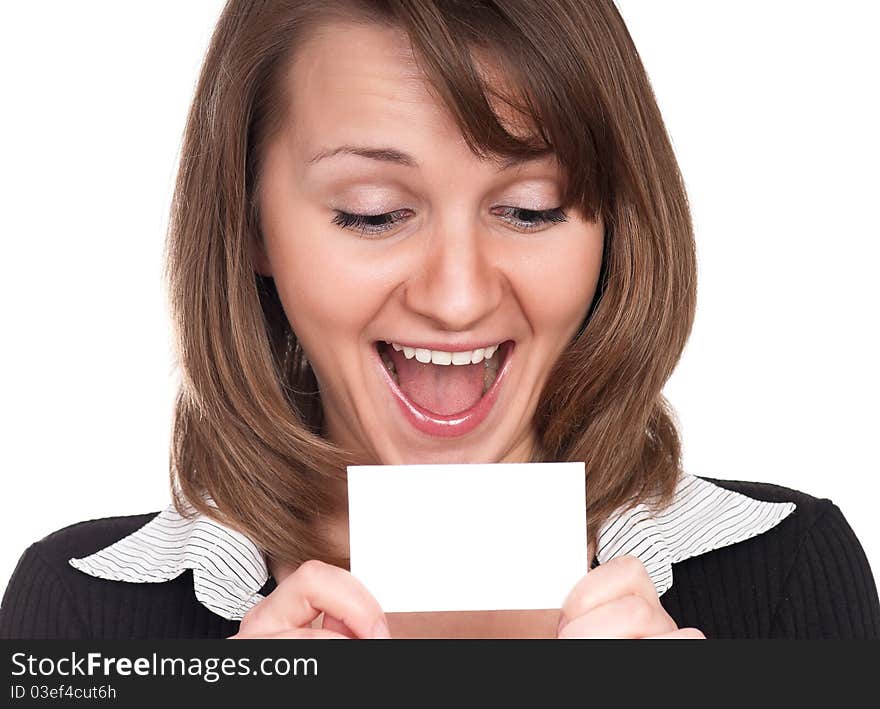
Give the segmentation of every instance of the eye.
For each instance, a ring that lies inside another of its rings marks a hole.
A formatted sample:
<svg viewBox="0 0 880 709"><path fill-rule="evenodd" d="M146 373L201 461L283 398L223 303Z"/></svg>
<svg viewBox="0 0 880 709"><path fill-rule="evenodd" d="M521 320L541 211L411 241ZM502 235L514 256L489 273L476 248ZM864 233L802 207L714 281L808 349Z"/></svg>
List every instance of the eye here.
<svg viewBox="0 0 880 709"><path fill-rule="evenodd" d="M374 215L356 214L337 210L333 222L342 228L358 232L365 238L377 237L389 232L406 219L411 210L403 209ZM494 212L505 219L509 223L519 230L528 232L540 230L547 225L567 221L567 216L561 208L557 208L545 210L533 210L506 206L497 208Z"/></svg>
<svg viewBox="0 0 880 709"><path fill-rule="evenodd" d="M495 213L501 216L515 227L524 231L537 231L549 224L553 224L567 221L567 216L561 208L557 208L545 210L534 210L506 206L498 207Z"/></svg>
<svg viewBox="0 0 880 709"><path fill-rule="evenodd" d="M391 212L373 215L353 214L338 210L332 222L343 228L359 232L363 236L368 238L381 235L391 230L405 219L410 210L402 209Z"/></svg>

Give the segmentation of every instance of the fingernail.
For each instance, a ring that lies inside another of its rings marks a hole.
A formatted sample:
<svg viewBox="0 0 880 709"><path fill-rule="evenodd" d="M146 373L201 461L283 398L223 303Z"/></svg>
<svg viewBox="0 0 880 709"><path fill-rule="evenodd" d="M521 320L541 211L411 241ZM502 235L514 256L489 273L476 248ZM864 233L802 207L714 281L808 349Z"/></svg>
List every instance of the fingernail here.
<svg viewBox="0 0 880 709"><path fill-rule="evenodd" d="M374 627L372 633L372 639L390 639L391 637L389 628L385 620L379 618Z"/></svg>

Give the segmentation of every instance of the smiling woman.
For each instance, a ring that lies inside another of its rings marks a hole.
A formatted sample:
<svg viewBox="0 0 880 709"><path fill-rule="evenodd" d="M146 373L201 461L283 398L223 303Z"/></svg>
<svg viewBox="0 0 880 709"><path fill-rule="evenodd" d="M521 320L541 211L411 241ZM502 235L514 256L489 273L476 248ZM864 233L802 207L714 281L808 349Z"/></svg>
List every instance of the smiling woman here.
<svg viewBox="0 0 880 709"><path fill-rule="evenodd" d="M345 470L351 464L583 462L586 468L589 573L571 590L558 614L558 637L690 637L875 636L880 634L880 609L869 566L845 519L832 504L785 488L699 479L682 473L679 435L661 390L678 362L694 321L696 290L695 244L684 184L648 79L622 19L611 0L253 2L230 0L215 30L188 119L167 244L167 272L183 382L176 405L171 468L173 503L163 513L69 527L28 550L10 585L0 620L2 634L221 637L388 637L389 629L380 605L349 571ZM121 612L117 627L91 626L95 597L121 608L147 605L171 624L143 628ZM32 595L44 579L60 575L71 592L51 619ZM535 629L493 622L469 634L530 635ZM426 618L407 623L406 634L431 634ZM815 555L829 553L836 567L815 573Z"/></svg>
<svg viewBox="0 0 880 709"><path fill-rule="evenodd" d="M267 148L260 179L260 251L255 258L258 272L272 278L287 321L308 360L321 392L323 435L366 460L396 463L528 460L535 451L534 412L549 373L582 322L596 291L605 233L600 218L584 216L595 208L581 202L564 203L564 169L545 146L533 156L524 139L520 149L502 161L474 154L449 110L437 100L401 29L339 20L314 33L283 79L291 98L283 126ZM477 115L501 148L506 138L487 105L476 104L466 114ZM552 276L570 285L553 293L546 285ZM338 42L359 51L340 55ZM455 75L440 80L461 84ZM345 144L357 136L359 145Z"/></svg>

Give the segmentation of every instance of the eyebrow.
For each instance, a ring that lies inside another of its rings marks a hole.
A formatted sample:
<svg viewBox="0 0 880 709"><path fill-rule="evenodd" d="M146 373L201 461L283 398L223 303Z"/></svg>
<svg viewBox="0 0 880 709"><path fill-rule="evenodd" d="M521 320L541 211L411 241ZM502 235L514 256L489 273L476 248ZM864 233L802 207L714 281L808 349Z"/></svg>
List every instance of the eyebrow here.
<svg viewBox="0 0 880 709"><path fill-rule="evenodd" d="M335 148L323 149L319 151L308 160L307 164L312 165L324 159L342 155L353 155L369 159L396 164L407 167L419 167L418 163L412 155L391 147L375 147L351 145L343 145ZM516 166L531 162L551 154L555 152L550 148L546 148L527 156L507 156L495 161L498 165L497 171L501 172Z"/></svg>

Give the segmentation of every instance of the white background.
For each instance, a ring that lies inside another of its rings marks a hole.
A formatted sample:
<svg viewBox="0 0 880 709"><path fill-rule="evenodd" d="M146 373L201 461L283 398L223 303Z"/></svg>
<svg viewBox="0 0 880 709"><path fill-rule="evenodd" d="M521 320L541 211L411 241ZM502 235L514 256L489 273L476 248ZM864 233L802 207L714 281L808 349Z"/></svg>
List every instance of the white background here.
<svg viewBox="0 0 880 709"><path fill-rule="evenodd" d="M648 70L687 184L695 221L700 266L698 314L690 343L666 391L681 419L687 472L713 477L773 482L834 500L844 512L880 575L877 442L880 350L877 337L878 187L877 17L873 2L736 2L622 0L618 3ZM2 458L3 521L0 542L0 590L26 546L62 526L97 517L157 511L168 503L168 438L176 383L161 273L162 248L180 138L204 49L222 4L219 0L141 3L90 2L4 3L0 7L0 62L4 94L0 116L2 272Z"/></svg>

